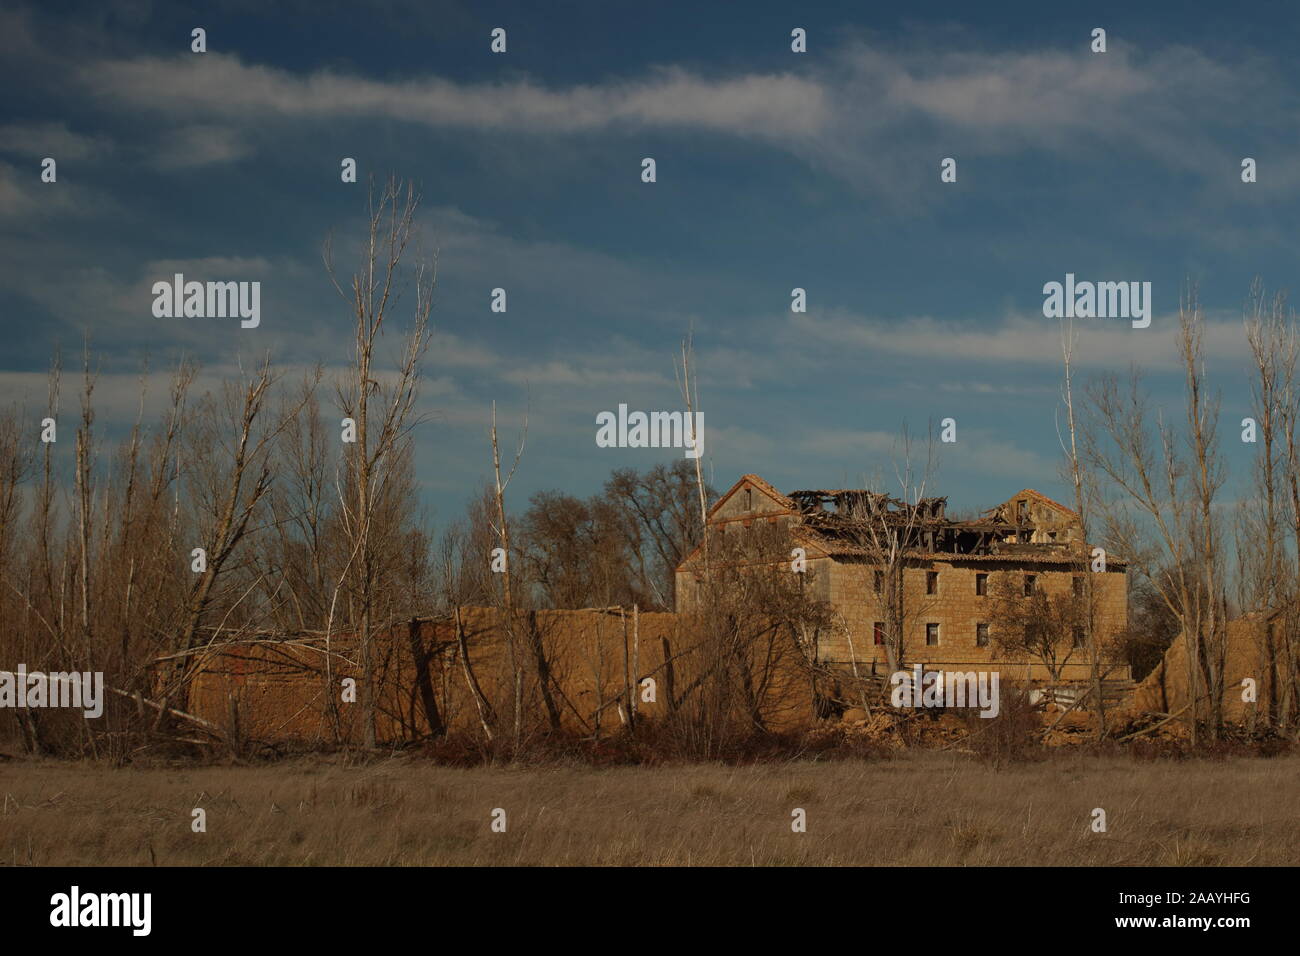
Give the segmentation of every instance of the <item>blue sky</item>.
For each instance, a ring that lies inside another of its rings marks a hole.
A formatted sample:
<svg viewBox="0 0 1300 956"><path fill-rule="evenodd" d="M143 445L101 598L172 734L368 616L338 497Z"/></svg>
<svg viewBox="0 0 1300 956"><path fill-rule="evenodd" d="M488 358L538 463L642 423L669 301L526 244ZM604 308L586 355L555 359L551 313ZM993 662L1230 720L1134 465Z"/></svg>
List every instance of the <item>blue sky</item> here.
<svg viewBox="0 0 1300 956"><path fill-rule="evenodd" d="M1106 318L1080 324L1080 376L1142 364L1161 400L1177 400L1173 326L1180 282L1195 279L1208 315L1209 375L1223 394L1225 438L1234 439L1248 399L1240 307L1256 274L1271 287L1290 287L1300 245L1300 91L1295 72L1300 20L1289 4L1213 5L906 4L906 13L862 4L390 3L376 5L119 3L62 7L9 4L0 17L0 332L0 402L44 403L43 373L57 344L74 353L87 333L101 358L101 424L110 429L134 417L141 359L156 369L151 402L163 400L163 370L184 351L203 361L205 388L267 351L284 368L346 361L349 317L328 285L319 250L331 230L341 242L361 228L366 175L412 177L422 189L424 245L439 252L439 278L416 463L426 500L439 519L454 517L491 465L485 431L494 399L506 425L530 414L529 444L513 489L516 505L540 488L595 492L613 467L670 461L674 451L595 447L595 415L603 410L680 408L672 363L684 333L694 329L709 472L720 489L751 470L784 489L854 485L892 468L895 434L954 416L959 442L944 447L935 487L961 509L991 506L1025 485L1065 497L1058 475L1059 328L1042 315L1042 284L1065 278L1152 282L1155 318L1149 330ZM217 320L154 318L149 286L177 270L190 277L262 281L262 323L256 330ZM1251 446L1225 441L1227 463L1243 476ZM357 158L362 184L339 182L343 156ZM507 288L509 312L489 312L490 289ZM58 183L40 183L40 159L58 159ZM206 28L209 53L190 53L190 29ZM790 289L807 289L808 313L790 312ZM808 53L790 52L792 28L808 30ZM1258 183L1241 183L1240 160L1257 159ZM958 182L940 183L942 158L958 160ZM507 29L507 53L489 52L492 28ZM1107 53L1089 52L1092 28L1107 29ZM644 156L656 158L658 182L640 182Z"/></svg>

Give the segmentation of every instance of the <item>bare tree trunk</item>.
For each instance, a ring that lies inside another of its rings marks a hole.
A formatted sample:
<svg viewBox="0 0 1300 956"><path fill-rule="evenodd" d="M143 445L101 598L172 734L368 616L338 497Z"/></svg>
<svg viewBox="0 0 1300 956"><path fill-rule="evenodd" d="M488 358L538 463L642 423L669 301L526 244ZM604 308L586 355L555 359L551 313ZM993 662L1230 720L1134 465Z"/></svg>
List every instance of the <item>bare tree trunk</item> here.
<svg viewBox="0 0 1300 956"><path fill-rule="evenodd" d="M191 589L175 648L182 655L175 659L155 723L155 730L161 727L173 698L180 695L181 710L188 709L186 693L193 660L188 653L200 643L200 627L213 602L215 588L223 571L247 533L250 523L270 485L271 472L265 461L268 442L276 432L254 435L272 379L268 363L264 362L253 379L245 386L238 416L238 435L229 469L219 480L225 488L224 500L212 502L218 507L210 538L202 542L206 555L206 565ZM246 481L250 467L258 471L250 488ZM218 475L211 474L212 490L217 491Z"/></svg>
<svg viewBox="0 0 1300 956"><path fill-rule="evenodd" d="M639 698L640 664L639 639L639 607L634 602L633 609L632 674L633 678L633 694L630 703L631 727L635 730Z"/></svg>
<svg viewBox="0 0 1300 956"><path fill-rule="evenodd" d="M1131 561L1130 569L1144 575L1179 622L1187 654L1186 671L1189 701L1189 728L1195 745L1204 726L1216 733L1222 717L1223 656L1226 632L1220 583L1222 565L1214 501L1223 481L1217 453L1217 402L1204 395L1203 318L1192 288L1180 303L1179 351L1185 373L1186 427L1182 435L1150 408L1137 372L1133 373L1125 394L1112 376L1104 376L1088 388L1094 422L1084 432L1085 458L1118 492L1118 500L1104 502L1103 514L1108 535ZM1154 549L1124 505L1134 504L1149 521L1158 546ZM1162 552L1167 563L1154 565L1149 555Z"/></svg>
<svg viewBox="0 0 1300 956"><path fill-rule="evenodd" d="M1078 567L1083 583L1085 643L1089 657L1089 672L1092 691L1098 716L1096 736L1100 741L1107 733L1103 682L1101 641L1097 633L1096 608L1096 592L1090 560L1089 544L1092 540L1088 504L1085 498L1083 470L1078 447L1072 383L1072 355L1074 342L1073 321L1062 329L1062 343L1064 374L1063 395L1066 407L1069 446L1066 450L1068 469L1073 489L1080 536L1079 546L1080 556Z"/></svg>
<svg viewBox="0 0 1300 956"><path fill-rule="evenodd" d="M513 746L517 757L522 745L524 682L523 655L519 643L516 625L511 578L511 546L509 525L504 500L505 491L516 470L523 453L528 425L525 417L521 440L508 476L502 479L496 417L496 404L492 403L491 443L494 473L494 502L496 510L496 529L503 555L502 590L504 625L513 679Z"/></svg>
<svg viewBox="0 0 1300 956"><path fill-rule="evenodd" d="M461 609L458 603L454 608L454 619L458 649L466 682L474 699L479 720L487 740L491 742L494 737L492 727L495 722L495 715L473 671L464 631Z"/></svg>
<svg viewBox="0 0 1300 956"><path fill-rule="evenodd" d="M377 559L380 546L393 546L393 541L376 541L373 528L376 505L398 461L408 435L420 419L415 410L421 373L420 364L428 344L427 332L435 277L433 266L418 262L410 283L414 290L412 323L390 386L384 388L375 369L375 350L385 328L388 311L402 281L402 264L407 247L416 236L415 216L419 201L413 186L390 178L376 198L372 182L367 242L359 271L353 275L349 291L345 292L336 277L328 242L324 254L326 269L338 293L349 304L355 323L355 348L349 388L340 390L340 404L353 418L357 435L351 464L355 490L354 510L345 508L348 535L351 542L350 576L353 583L349 602L357 615L361 680L360 695L364 748L372 751L377 745L377 712L373 636L375 608L380 600ZM371 397L377 398L377 408L372 408Z"/></svg>

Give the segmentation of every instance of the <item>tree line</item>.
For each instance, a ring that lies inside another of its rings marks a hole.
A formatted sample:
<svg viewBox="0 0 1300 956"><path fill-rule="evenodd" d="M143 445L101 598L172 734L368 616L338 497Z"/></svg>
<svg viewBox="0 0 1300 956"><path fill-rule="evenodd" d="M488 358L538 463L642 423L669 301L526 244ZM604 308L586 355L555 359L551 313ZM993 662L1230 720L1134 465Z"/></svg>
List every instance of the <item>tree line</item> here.
<svg viewBox="0 0 1300 956"><path fill-rule="evenodd" d="M481 701L485 734L510 738L517 751L549 693L546 653L525 623L528 611L544 608L676 608L675 568L701 546L703 575L688 625L703 660L683 697L683 734L713 754L721 741L758 730L774 670L754 661L803 660L814 697L821 696L817 641L836 617L788 567L789 542L780 528L741 542L705 534L705 514L718 493L705 481L699 459L614 471L599 492L583 499L561 491L538 492L517 512L506 492L525 451L526 421L513 460L502 454L495 413L483 452L492 476L461 517L436 530L420 508L413 455L437 261L417 254L414 188L394 180L374 189L354 268L342 277L328 242L323 263L354 330L352 352L343 368L289 378L266 360L200 395L195 362L181 361L171 373L166 410L156 423L139 416L121 440L108 442L96 416L97 371L88 347L74 375L54 361L42 411L0 411L0 661L36 671L102 671L117 703L95 722L34 710L12 711L24 747L127 759L160 738L194 732L188 690L215 646L267 635L299 635L321 649L326 684L333 686L336 642L357 647L364 747L375 747L375 640L395 623L476 604L501 610L513 690L509 701ZM1181 419L1159 410L1144 389L1142 372L1098 377L1075 399L1070 360L1074 331L1064 327L1064 469L1087 542L1099 541L1129 563L1137 621L1155 634L1148 658L1175 632L1188 642L1189 719L1196 734L1220 734L1229 615L1250 612L1270 621L1269 642L1258 649L1260 673L1270 675L1261 709L1267 724L1289 731L1300 725L1300 442L1296 442L1300 345L1285 300L1256 286L1246 310L1245 331L1253 359L1252 492L1225 509L1217 400L1205 381L1204 316L1193 294L1181 304L1178 341L1185 388ZM900 588L933 461L914 471L907 443L898 479L906 507L901 521L870 510L854 517L858 541L881 568L889 668L905 667L910 616ZM1097 633L1090 583L1069 607L1006 604L1000 644L1047 650L1083 639L1098 707L1115 636ZM688 339L677 372L688 415L699 407ZM457 652L472 682L463 638Z"/></svg>

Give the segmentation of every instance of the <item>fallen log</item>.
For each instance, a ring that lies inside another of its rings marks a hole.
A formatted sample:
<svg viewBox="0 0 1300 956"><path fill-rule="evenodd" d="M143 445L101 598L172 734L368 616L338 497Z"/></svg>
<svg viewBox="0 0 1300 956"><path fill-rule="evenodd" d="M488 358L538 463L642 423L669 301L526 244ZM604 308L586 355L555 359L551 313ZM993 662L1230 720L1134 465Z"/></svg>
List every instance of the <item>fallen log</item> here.
<svg viewBox="0 0 1300 956"><path fill-rule="evenodd" d="M1148 733L1177 718L1189 708L1190 704L1185 706L1178 711L1165 717L1157 723L1129 734L1119 739L1119 743L1137 736Z"/></svg>
<svg viewBox="0 0 1300 956"><path fill-rule="evenodd" d="M171 707L166 707L145 697L141 694L124 691L110 686L105 686L107 690L122 697L135 701L137 706L146 705L162 713L180 718L195 725L223 742L227 742L227 736L215 725L203 719Z"/></svg>

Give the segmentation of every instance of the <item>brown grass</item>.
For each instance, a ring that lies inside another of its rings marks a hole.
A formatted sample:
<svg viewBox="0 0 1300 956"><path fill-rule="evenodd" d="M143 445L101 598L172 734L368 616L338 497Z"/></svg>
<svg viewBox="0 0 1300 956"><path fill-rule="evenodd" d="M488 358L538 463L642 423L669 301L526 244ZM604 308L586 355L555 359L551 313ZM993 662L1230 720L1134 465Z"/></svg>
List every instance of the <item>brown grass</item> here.
<svg viewBox="0 0 1300 956"><path fill-rule="evenodd" d="M0 765L0 865L607 865L1227 865L1284 865L1300 857L1300 829L1293 795L1300 790L1300 757L1156 760L1064 754L999 770L965 755L921 752L889 760L646 767L450 768L407 757L357 766L318 758L269 765L162 769L121 769L46 761L17 761ZM1092 833L1088 824L1094 806L1107 810L1108 833ZM508 813L508 833L492 833L489 819L497 806ZM191 833L191 810L207 810L207 833ZM791 833L791 810L807 810L807 833Z"/></svg>

